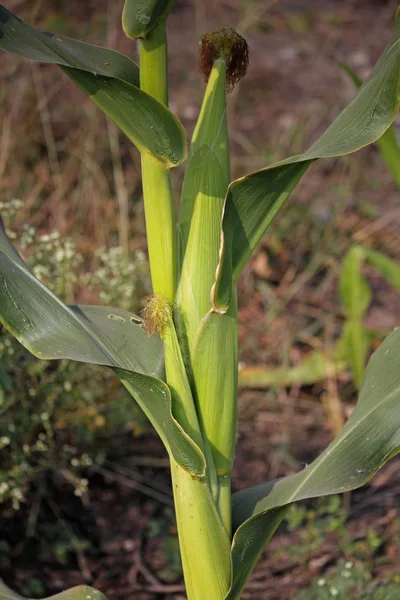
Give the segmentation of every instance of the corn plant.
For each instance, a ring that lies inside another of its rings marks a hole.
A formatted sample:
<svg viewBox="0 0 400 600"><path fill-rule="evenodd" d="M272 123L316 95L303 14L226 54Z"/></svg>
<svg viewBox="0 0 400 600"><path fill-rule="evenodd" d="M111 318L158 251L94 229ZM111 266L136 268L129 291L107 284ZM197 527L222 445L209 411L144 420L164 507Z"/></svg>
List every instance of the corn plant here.
<svg viewBox="0 0 400 600"><path fill-rule="evenodd" d="M173 493L187 595L189 600L237 600L262 551L294 501L346 491L363 485L379 467L400 450L400 330L393 332L373 356L366 371L357 406L342 432L314 462L293 476L264 483L231 496L231 478L235 449L237 393L237 281L244 266L275 216L312 163L318 159L351 153L381 137L394 120L400 104L400 17L398 10L394 35L358 94L308 151L230 182L226 94L247 69L248 53L246 42L232 30L218 30L202 37L200 65L207 82L204 99L189 150L179 212L176 217L170 179L171 170L186 159L186 141L182 125L168 108L166 21L174 0L126 0L122 17L123 30L131 38L139 40L140 69L127 55L35 29L0 5L0 47L25 58L57 64L126 134L141 153L143 190L153 294L148 300L143 319L122 309L98 306L66 306L36 279L12 245L2 224L0 235L0 310L2 322L33 354L42 359L68 359L110 366L145 412L161 438L170 457ZM103 594L83 586L58 595L59 600L101 599ZM3 587L0 598L21 598Z"/></svg>

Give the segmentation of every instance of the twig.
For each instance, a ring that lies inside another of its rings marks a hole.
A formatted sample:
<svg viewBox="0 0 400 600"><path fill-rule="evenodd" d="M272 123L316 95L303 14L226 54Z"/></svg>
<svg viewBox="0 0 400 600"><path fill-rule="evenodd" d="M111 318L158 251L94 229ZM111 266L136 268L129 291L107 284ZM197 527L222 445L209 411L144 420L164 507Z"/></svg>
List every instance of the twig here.
<svg viewBox="0 0 400 600"><path fill-rule="evenodd" d="M35 63L30 66L38 103L38 109L44 135L52 178L54 187L57 188L61 172L58 156L57 148L52 128L50 115L47 102L41 104L40 102L46 95L42 75L40 69Z"/></svg>
<svg viewBox="0 0 400 600"><path fill-rule="evenodd" d="M128 257L129 251L129 213L128 194L121 158L121 150L118 130L115 124L109 119L107 119L107 128L112 161L114 183L119 212L118 224L119 230L119 244L125 256ZM108 21L110 24L107 37L107 43L111 46L115 46L117 35L115 12L111 10L111 2L109 0L108 5Z"/></svg>
<svg viewBox="0 0 400 600"><path fill-rule="evenodd" d="M113 479L117 482L127 487L138 491L168 506L173 507L174 505L172 497L158 491L150 487L125 476L114 472L98 465L93 465L90 470L97 472L106 477Z"/></svg>
<svg viewBox="0 0 400 600"><path fill-rule="evenodd" d="M91 581L93 577L89 569L86 559L83 552L77 546L76 542L77 538L73 531L66 521L62 518L61 513L58 507L55 503L51 498L46 498L45 500L52 511L54 515L59 521L67 534L69 536L72 547L76 555L79 567L83 577L87 581Z"/></svg>

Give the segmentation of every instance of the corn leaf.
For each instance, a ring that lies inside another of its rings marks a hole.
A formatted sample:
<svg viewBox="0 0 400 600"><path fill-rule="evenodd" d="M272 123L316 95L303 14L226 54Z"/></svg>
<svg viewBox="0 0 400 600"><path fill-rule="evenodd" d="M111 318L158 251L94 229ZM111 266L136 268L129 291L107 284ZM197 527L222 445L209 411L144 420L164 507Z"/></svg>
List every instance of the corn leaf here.
<svg viewBox="0 0 400 600"><path fill-rule="evenodd" d="M186 157L186 140L183 127L173 114L161 103L139 89L139 70L135 63L125 56L115 51L91 45L59 35L38 30L18 18L0 4L0 48L19 56L44 62L57 64L95 103L108 116L113 120L141 152L151 153L171 167L181 163Z"/></svg>
<svg viewBox="0 0 400 600"><path fill-rule="evenodd" d="M2 5L0 5L0 47L9 52L28 59L74 68L123 81L139 88L139 67L128 57L114 50L93 45L57 34L43 31L34 28L17 17Z"/></svg>
<svg viewBox="0 0 400 600"><path fill-rule="evenodd" d="M44 600L107 600L105 595L89 586L81 585L50 597ZM10 590L1 580L0 580L0 600L29 600Z"/></svg>
<svg viewBox="0 0 400 600"><path fill-rule="evenodd" d="M3 224L0 221L0 320L23 345L36 356L43 359L68 359L112 367L140 405L158 432L167 449L181 466L195 475L204 474L204 458L198 447L174 418L170 390L163 380L163 353L161 340L157 337L149 337L142 326L142 320L129 312L112 308L96 306L66 306L35 278L16 251L7 237Z"/></svg>
<svg viewBox="0 0 400 600"><path fill-rule="evenodd" d="M391 125L377 142L378 147L380 151L382 159L393 178L397 186L400 187L400 145L398 136L395 125ZM361 87L362 82L348 64L341 62L339 64L342 69L348 76L357 88Z"/></svg>
<svg viewBox="0 0 400 600"><path fill-rule="evenodd" d="M238 600L246 580L269 539L281 521L289 505L295 501L344 492L364 485L383 464L400 451L400 332L399 328L389 335L372 357L367 367L356 408L340 434L316 460L300 472L294 475L244 490L233 497L233 518L236 529L232 546L233 576L232 587L225 600Z"/></svg>
<svg viewBox="0 0 400 600"><path fill-rule="evenodd" d="M222 230L221 257L212 294L215 310L226 311L230 301L232 280L237 281L243 267L273 219L312 162L320 158L341 156L355 151L379 139L392 123L398 111L400 102L400 13L398 12L393 37L376 64L371 74L361 87L356 97L342 112L333 123L312 146L308 151L234 181L229 188L225 203Z"/></svg>

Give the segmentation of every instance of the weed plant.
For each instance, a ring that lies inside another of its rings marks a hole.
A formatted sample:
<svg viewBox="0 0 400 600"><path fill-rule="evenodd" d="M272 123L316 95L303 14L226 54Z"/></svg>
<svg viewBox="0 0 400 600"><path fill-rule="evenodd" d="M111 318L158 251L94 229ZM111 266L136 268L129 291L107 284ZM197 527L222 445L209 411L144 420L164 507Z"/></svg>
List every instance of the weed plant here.
<svg viewBox="0 0 400 600"><path fill-rule="evenodd" d="M115 380L110 371L82 363L67 361L52 362L46 361L39 362L2 326L0 332L0 358L3 376L0 390L0 503L4 517L8 509L18 510L26 498L41 489L49 491L44 483L49 477L62 474L65 481L71 485L76 495L81 495L87 491L87 480L81 473L94 462L107 454L107 438L124 433L137 436L148 428L147 420L140 409L130 401L130 395ZM13 225L15 216L23 207L18 199L0 205L1 213L9 225L9 234L12 239L18 239L18 244L35 276L62 300L69 302L75 301L75 292L83 289L93 298L106 305L116 303L125 308L138 311L142 306L142 298L148 288L148 262L140 250L127 258L120 247L98 249L96 258L92 262L98 266L89 272L85 268L85 260L70 238L62 236L56 231L41 235L32 227L25 225L20 232ZM13 417L11 423L9 417L10 411Z"/></svg>

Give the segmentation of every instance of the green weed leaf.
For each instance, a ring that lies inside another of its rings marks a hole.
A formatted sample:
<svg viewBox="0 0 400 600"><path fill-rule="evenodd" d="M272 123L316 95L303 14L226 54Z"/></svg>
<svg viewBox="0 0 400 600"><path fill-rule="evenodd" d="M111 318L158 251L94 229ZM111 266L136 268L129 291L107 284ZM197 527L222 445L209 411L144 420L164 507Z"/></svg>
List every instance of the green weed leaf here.
<svg viewBox="0 0 400 600"><path fill-rule="evenodd" d="M295 366L285 367L274 367L266 368L259 366L255 366L244 367L239 373L239 387L259 388L288 387L295 385L311 385L330 377L334 377L345 370L347 366L347 362L340 347L338 346L332 351L312 351Z"/></svg>
<svg viewBox="0 0 400 600"><path fill-rule="evenodd" d="M365 253L362 246L352 246L345 256L340 272L339 290L341 302L347 319L343 328L342 340L347 352L347 357L352 370L355 383L358 389L359 389L364 371L368 350L370 343L370 335L363 323L363 319L368 309L371 299L372 293L367 281L362 275L361 271L365 258Z"/></svg>
<svg viewBox="0 0 400 600"><path fill-rule="evenodd" d="M371 290L366 280L361 273L361 269L365 258L365 254L362 246L353 246L346 254L341 267L340 274L339 289L341 302L344 308L346 315L349 319L360 319L364 317L368 309L371 299Z"/></svg>
<svg viewBox="0 0 400 600"><path fill-rule="evenodd" d="M363 248L365 259L369 264L375 268L394 289L400 292L400 266L392 259L380 252L363 246Z"/></svg>

